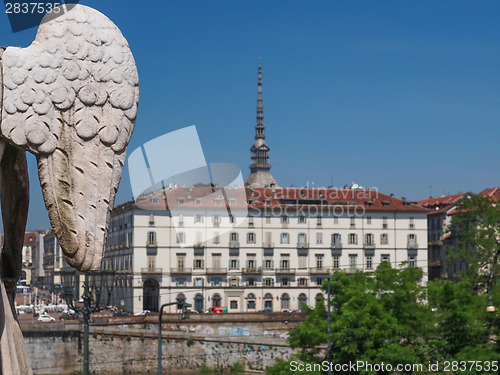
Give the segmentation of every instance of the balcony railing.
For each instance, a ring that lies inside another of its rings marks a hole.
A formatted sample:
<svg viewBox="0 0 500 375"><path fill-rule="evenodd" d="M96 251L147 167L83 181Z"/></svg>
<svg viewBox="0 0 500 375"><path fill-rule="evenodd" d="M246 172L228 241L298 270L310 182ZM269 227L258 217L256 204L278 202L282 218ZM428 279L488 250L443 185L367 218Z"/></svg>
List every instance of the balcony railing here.
<svg viewBox="0 0 500 375"><path fill-rule="evenodd" d="M157 247L157 241L147 241L146 243L146 247Z"/></svg>
<svg viewBox="0 0 500 375"><path fill-rule="evenodd" d="M327 268L320 267L322 268L315 267L317 268L312 268L309 270L311 275L326 275L330 273L330 270Z"/></svg>
<svg viewBox="0 0 500 375"><path fill-rule="evenodd" d="M190 274L192 273L192 269L190 268L171 268L170 273L173 274Z"/></svg>
<svg viewBox="0 0 500 375"><path fill-rule="evenodd" d="M243 268L242 270L242 274L253 275L263 274L262 273L262 268L258 267L251 267L249 268Z"/></svg>
<svg viewBox="0 0 500 375"><path fill-rule="evenodd" d="M162 268L151 268L147 267L149 268L141 268L141 273L144 274L162 274L163 272Z"/></svg>
<svg viewBox="0 0 500 375"><path fill-rule="evenodd" d="M199 249L203 249L205 245L204 244L203 242L197 242L193 244L193 248Z"/></svg>
<svg viewBox="0 0 500 375"><path fill-rule="evenodd" d="M239 248L240 246L240 245L239 241L231 240L229 242L229 248Z"/></svg>
<svg viewBox="0 0 500 375"><path fill-rule="evenodd" d="M375 243L373 242L367 242L363 244L363 248L367 250L374 250L375 248Z"/></svg>
<svg viewBox="0 0 500 375"><path fill-rule="evenodd" d="M227 268L207 268L206 271L207 274L226 274L227 272Z"/></svg>
<svg viewBox="0 0 500 375"><path fill-rule="evenodd" d="M296 272L296 270L291 268L276 268L275 271L276 274L287 275L294 275Z"/></svg>
<svg viewBox="0 0 500 375"><path fill-rule="evenodd" d="M274 248L274 242L264 242L263 244L263 248Z"/></svg>
<svg viewBox="0 0 500 375"><path fill-rule="evenodd" d="M331 245L331 249L339 250L342 249L343 246L341 242L332 242Z"/></svg>
<svg viewBox="0 0 500 375"><path fill-rule="evenodd" d="M309 248L309 246L308 242L297 242L297 248L300 249L305 249Z"/></svg>
<svg viewBox="0 0 500 375"><path fill-rule="evenodd" d="M413 241L409 241L407 244L407 249L410 250L417 250L418 248L418 243L417 243Z"/></svg>

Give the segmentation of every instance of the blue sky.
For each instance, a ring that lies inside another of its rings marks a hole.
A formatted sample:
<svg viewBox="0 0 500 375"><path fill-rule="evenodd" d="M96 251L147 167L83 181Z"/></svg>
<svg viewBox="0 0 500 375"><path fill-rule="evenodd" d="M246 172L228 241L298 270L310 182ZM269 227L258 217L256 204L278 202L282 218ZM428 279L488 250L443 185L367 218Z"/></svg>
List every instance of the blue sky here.
<svg viewBox="0 0 500 375"><path fill-rule="evenodd" d="M261 56L263 71L264 124L271 153L272 172L280 185L341 186L357 181L361 185L413 199L462 191L478 192L487 187L500 186L500 1L292 1L288 0L190 1L185 0L146 2L89 0L79 2L100 10L118 25L129 42L139 70L141 97L136 129L129 146L129 152L155 137L189 125L196 125L207 161L238 164L246 178L255 125L258 63ZM49 224L39 188L34 158L29 156L32 199L28 229L47 228ZM2 5L0 5L0 46L28 46L35 37L36 28L12 34ZM119 203L132 198L128 174L125 170L117 199Z"/></svg>

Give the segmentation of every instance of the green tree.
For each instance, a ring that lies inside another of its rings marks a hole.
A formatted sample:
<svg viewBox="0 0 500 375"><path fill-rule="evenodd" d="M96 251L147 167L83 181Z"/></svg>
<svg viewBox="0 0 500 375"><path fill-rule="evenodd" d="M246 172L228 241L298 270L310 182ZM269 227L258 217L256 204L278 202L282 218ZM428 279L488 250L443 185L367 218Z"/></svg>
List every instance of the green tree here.
<svg viewBox="0 0 500 375"><path fill-rule="evenodd" d="M467 264L467 269L461 276L471 281L475 289L483 293L488 293L497 285L500 274L500 207L497 206L497 202L490 197L484 197L476 195L467 195L457 204L457 211L453 214L451 224L448 229L452 235L452 244L447 247L450 263L463 262Z"/></svg>

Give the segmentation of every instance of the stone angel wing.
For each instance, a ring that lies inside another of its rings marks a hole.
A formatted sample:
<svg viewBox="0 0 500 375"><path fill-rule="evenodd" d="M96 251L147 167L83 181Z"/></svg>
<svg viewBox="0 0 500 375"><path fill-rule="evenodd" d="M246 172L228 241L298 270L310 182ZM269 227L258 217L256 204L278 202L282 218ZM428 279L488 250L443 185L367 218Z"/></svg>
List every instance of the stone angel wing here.
<svg viewBox="0 0 500 375"><path fill-rule="evenodd" d="M2 136L13 145L36 154L43 195L51 223L69 264L81 271L99 269L102 260L110 216L126 155L126 150L134 127L139 99L138 76L135 62L126 40L116 25L98 11L82 5L64 5L55 9L46 16L54 19L42 21L33 44L26 48L7 47L0 59L3 78L3 99L0 128Z"/></svg>

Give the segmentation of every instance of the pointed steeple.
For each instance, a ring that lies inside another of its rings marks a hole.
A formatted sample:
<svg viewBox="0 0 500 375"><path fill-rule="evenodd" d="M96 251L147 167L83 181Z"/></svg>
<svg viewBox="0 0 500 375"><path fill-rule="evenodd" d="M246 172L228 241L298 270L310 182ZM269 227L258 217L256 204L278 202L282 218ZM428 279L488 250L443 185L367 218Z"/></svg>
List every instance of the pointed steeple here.
<svg viewBox="0 0 500 375"><path fill-rule="evenodd" d="M259 61L258 76L257 114L257 122L255 128L255 140L250 150L251 152L251 163L250 168L251 172L245 182L246 186L257 188L260 187L269 187L273 184L277 186L276 182L270 171L271 166L269 162L269 153L270 149L267 144L265 138L265 128L263 120L262 80L262 69Z"/></svg>

